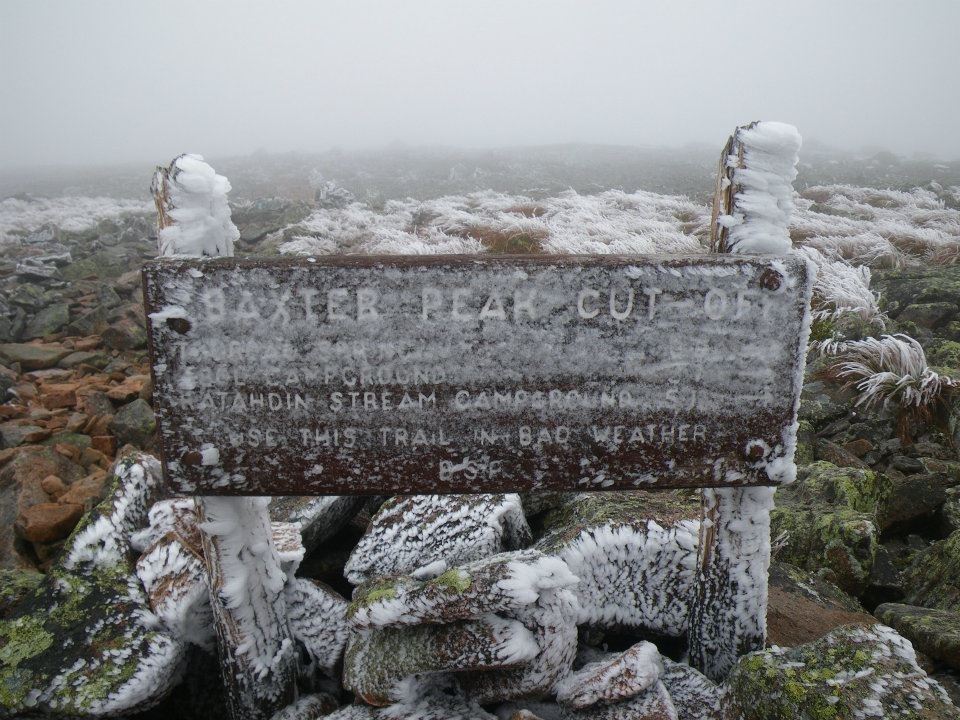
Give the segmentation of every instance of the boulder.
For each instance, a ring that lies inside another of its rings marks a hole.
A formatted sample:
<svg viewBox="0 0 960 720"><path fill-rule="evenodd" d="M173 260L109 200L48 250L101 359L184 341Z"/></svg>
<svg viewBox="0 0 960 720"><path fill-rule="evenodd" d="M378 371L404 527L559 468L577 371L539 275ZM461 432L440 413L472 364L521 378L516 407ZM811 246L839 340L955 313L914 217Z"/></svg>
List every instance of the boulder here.
<svg viewBox="0 0 960 720"><path fill-rule="evenodd" d="M16 533L25 540L36 543L53 543L67 537L76 525L84 513L84 507L78 504L51 502L45 502L32 505L22 510L18 515L15 526Z"/></svg>
<svg viewBox="0 0 960 720"><path fill-rule="evenodd" d="M24 339L41 338L55 334L64 328L69 321L69 307L66 303L60 302L46 307L29 320L23 334Z"/></svg>
<svg viewBox="0 0 960 720"><path fill-rule="evenodd" d="M306 552L310 553L321 544L332 537L349 521L364 502L364 498L360 496L278 496L271 499L269 511L272 521L299 523L301 527L301 539Z"/></svg>
<svg viewBox="0 0 960 720"><path fill-rule="evenodd" d="M73 319L67 327L67 331L75 335L84 336L88 336L102 333L107 327L107 312L105 307L99 305L82 313Z"/></svg>
<svg viewBox="0 0 960 720"><path fill-rule="evenodd" d="M413 572L422 567L442 572L449 567L484 558L506 550L520 548L530 543L530 533L518 495L481 494L477 495L424 495L393 498L382 505L374 516L366 533L356 546L345 568L345 576L355 586L373 578Z"/></svg>
<svg viewBox="0 0 960 720"><path fill-rule="evenodd" d="M54 344L35 344L8 343L0 345L0 359L9 367L17 363L24 372L54 367L61 360L72 352L69 348Z"/></svg>
<svg viewBox="0 0 960 720"><path fill-rule="evenodd" d="M960 278L957 274L955 266L942 266L925 265L917 267L901 268L895 271L880 271L873 274L873 288L880 293L884 308L891 318L898 319L901 313L911 305L935 303L947 303L954 306L960 306Z"/></svg>
<svg viewBox="0 0 960 720"><path fill-rule="evenodd" d="M908 591L905 600L908 604L956 612L960 612L960 531L956 531L946 539L935 543L915 555L912 564L904 571L904 583Z"/></svg>
<svg viewBox="0 0 960 720"><path fill-rule="evenodd" d="M108 348L119 351L142 349L146 347L147 337L141 320L125 315L109 320L109 326L101 332L103 344Z"/></svg>
<svg viewBox="0 0 960 720"><path fill-rule="evenodd" d="M239 231L241 242L248 244L256 243L267 235L299 222L310 214L312 208L306 203L275 197L273 198L260 198L253 201L234 204L231 209L231 218Z"/></svg>
<svg viewBox="0 0 960 720"><path fill-rule="evenodd" d="M47 477L55 476L68 487L85 475L84 469L49 447L29 446L15 450L15 455L0 471L0 567L5 568L33 567L33 561L27 548L15 531L17 519L33 505L50 502L52 498L42 486Z"/></svg>
<svg viewBox="0 0 960 720"><path fill-rule="evenodd" d="M44 574L34 570L20 569L0 569L0 619L5 618L11 610L15 607L26 597L34 593L44 580Z"/></svg>
<svg viewBox="0 0 960 720"><path fill-rule="evenodd" d="M882 503L878 513L879 528L884 532L891 530L910 530L914 528L929 528L935 526L937 518L947 499L947 490L959 484L957 479L948 473L919 473L891 480L889 494ZM922 463L919 470L923 470Z"/></svg>
<svg viewBox="0 0 960 720"><path fill-rule="evenodd" d="M116 413L110 425L110 429L120 444L132 444L138 447L147 448L152 447L154 434L156 430L156 417L150 405L139 398L121 407Z"/></svg>
<svg viewBox="0 0 960 720"><path fill-rule="evenodd" d="M874 613L879 620L895 629L912 643L914 649L934 660L945 663L956 670L960 670L960 613L893 603L886 603L877 607Z"/></svg>
<svg viewBox="0 0 960 720"><path fill-rule="evenodd" d="M318 693L299 697L296 702L272 715L270 720L317 720L322 717L328 716L340 707L332 695L325 693Z"/></svg>
<svg viewBox="0 0 960 720"><path fill-rule="evenodd" d="M890 493L890 481L883 475L862 468L843 468L821 461L807 467L794 484L778 489L775 506L771 513L771 537L784 535L785 542L778 555L779 559L810 571L825 571L828 579L844 591L855 596L861 594L868 585L879 537L878 511Z"/></svg>
<svg viewBox="0 0 960 720"><path fill-rule="evenodd" d="M134 572L129 534L147 521L147 510L162 485L159 462L147 456L134 454L124 457L114 466L112 495L87 516L68 541L63 556L34 591L17 603L0 623L0 713L8 715L34 714L83 717L120 715L144 709L159 701L180 679L186 658L183 645L159 627L148 607L144 591Z"/></svg>
<svg viewBox="0 0 960 720"><path fill-rule="evenodd" d="M697 554L700 502L696 494L679 491L643 492L645 491L579 494L560 508L548 514L545 523L546 535L535 545L540 551L561 558L580 581L573 589L579 604L578 623L603 628L641 628L676 637L686 633Z"/></svg>
<svg viewBox="0 0 960 720"><path fill-rule="evenodd" d="M768 589L767 625L767 645L795 646L814 641L841 625L856 623L872 623L875 619L865 611L856 600L845 594L840 589L816 575L786 563L775 561L770 566Z"/></svg>
<svg viewBox="0 0 960 720"><path fill-rule="evenodd" d="M327 716L325 720L398 720L402 719L417 720L497 720L496 716L485 711L480 704L466 696L452 679L445 677L439 678L432 676L412 680L405 685L405 698L380 709L358 704L351 705L340 709Z"/></svg>
<svg viewBox="0 0 960 720"><path fill-rule="evenodd" d="M580 710L600 704L613 704L645 693L659 682L665 669L656 645L643 641L632 646L622 653L615 653L601 660L587 664L578 670L568 675L557 684L556 696L559 703L574 709Z"/></svg>
<svg viewBox="0 0 960 720"><path fill-rule="evenodd" d="M815 642L788 649L776 647L749 654L741 658L726 681L730 691L729 702L744 720L769 720L773 718L804 718L913 717L928 720L955 719L959 713L942 687L928 676L918 665L914 651L909 642L890 628L882 625L862 626L853 625L839 628Z"/></svg>
<svg viewBox="0 0 960 720"><path fill-rule="evenodd" d="M5 448L13 448L21 445L41 442L50 436L50 431L43 427L37 425L25 424L21 421L11 421L4 423L0 423L0 447Z"/></svg>
<svg viewBox="0 0 960 720"><path fill-rule="evenodd" d="M505 553L454 568L427 580L405 575L370 583L358 588L346 614L351 627L344 663L344 686L372 704L385 705L402 698L405 678L425 674L434 675L457 672L460 684L469 697L481 703L550 695L558 681L568 673L576 653L576 600L569 588L577 582L563 561L529 549Z"/></svg>

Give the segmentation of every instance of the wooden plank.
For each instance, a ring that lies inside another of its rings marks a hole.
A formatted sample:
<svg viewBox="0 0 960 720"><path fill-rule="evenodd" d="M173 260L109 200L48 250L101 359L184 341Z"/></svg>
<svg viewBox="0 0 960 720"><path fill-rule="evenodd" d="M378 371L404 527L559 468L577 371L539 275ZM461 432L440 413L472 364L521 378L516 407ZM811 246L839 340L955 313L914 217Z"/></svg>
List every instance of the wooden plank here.
<svg viewBox="0 0 960 720"><path fill-rule="evenodd" d="M343 257L293 260L162 260L143 270L164 467L170 484L180 492L218 494L337 494L624 489L656 487L774 485L788 479L802 363L801 326L811 286L807 266L801 259L727 255L690 257L544 256Z"/></svg>

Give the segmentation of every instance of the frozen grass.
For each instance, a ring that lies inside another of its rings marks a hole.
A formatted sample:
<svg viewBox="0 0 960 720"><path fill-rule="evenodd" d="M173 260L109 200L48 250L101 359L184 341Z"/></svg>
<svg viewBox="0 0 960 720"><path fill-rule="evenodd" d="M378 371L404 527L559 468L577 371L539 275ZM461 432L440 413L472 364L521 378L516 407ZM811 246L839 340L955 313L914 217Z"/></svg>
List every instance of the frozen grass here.
<svg viewBox="0 0 960 720"><path fill-rule="evenodd" d="M791 236L795 243L813 246L827 254L835 254L858 265L866 264L872 267L899 267L912 264L955 264L960 254L960 210L947 206L942 196L948 191L916 188L909 191L885 190L844 185L809 187L800 193L791 225ZM950 193L956 197L955 189L951 188Z"/></svg>
<svg viewBox="0 0 960 720"><path fill-rule="evenodd" d="M126 215L151 215L155 212L153 202L103 197L79 197L69 196L53 198L8 198L0 201L0 246L18 241L23 237L46 226L58 228L66 232L77 233L92 229L102 220L116 220Z"/></svg>
<svg viewBox="0 0 960 720"><path fill-rule="evenodd" d="M935 420L946 407L947 401L960 386L960 381L938 373L929 367L922 346L914 339L904 334L898 334L845 343L841 352L830 367L830 371L838 378L846 381L846 387L853 387L859 393L855 406L867 408L878 406L896 410L901 437L909 437L911 423Z"/></svg>
<svg viewBox="0 0 960 720"><path fill-rule="evenodd" d="M884 318L877 304L877 296L870 290L871 272L867 266L855 266L839 258L832 259L816 248L810 245L799 248L817 267L817 275L814 286L813 313L814 320L833 320L846 313L855 314L863 323L876 324L881 330L885 326Z"/></svg>
<svg viewBox="0 0 960 720"><path fill-rule="evenodd" d="M709 210L684 197L612 190L593 195L583 195L570 191L541 200L489 191L443 197L428 201L388 201L380 213L359 202L343 208L318 210L295 228L290 240L279 247L281 254L378 253L422 254L444 252L535 253L703 253L703 242L708 235Z"/></svg>

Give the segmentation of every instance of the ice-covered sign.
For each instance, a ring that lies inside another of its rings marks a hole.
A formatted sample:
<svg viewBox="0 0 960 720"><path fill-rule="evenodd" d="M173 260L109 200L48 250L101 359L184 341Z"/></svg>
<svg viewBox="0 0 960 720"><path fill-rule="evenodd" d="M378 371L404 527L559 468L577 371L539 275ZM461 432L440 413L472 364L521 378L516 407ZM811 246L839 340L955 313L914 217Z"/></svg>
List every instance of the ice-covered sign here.
<svg viewBox="0 0 960 720"><path fill-rule="evenodd" d="M144 271L157 409L164 465L170 485L183 492L266 494L429 493L779 484L791 480L811 278L804 259L715 255L684 258L604 256L508 257L357 257L263 261L167 259L149 264Z"/></svg>

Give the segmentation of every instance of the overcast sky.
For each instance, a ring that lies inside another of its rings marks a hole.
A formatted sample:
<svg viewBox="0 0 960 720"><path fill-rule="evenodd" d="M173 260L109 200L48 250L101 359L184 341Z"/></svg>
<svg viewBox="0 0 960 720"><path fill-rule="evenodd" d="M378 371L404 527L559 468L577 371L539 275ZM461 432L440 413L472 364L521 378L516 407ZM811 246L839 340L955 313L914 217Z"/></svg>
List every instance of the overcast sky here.
<svg viewBox="0 0 960 720"><path fill-rule="evenodd" d="M757 119L781 120L796 125L805 138L849 149L880 145L905 156L921 150L946 159L960 158L960 0L748 0L583 1L463 0L204 2L197 0L0 0L0 165L6 168L35 164L140 161L163 162L183 151L217 155L378 146L394 142L472 147L579 142L673 146L696 141L719 146L735 125Z"/></svg>

